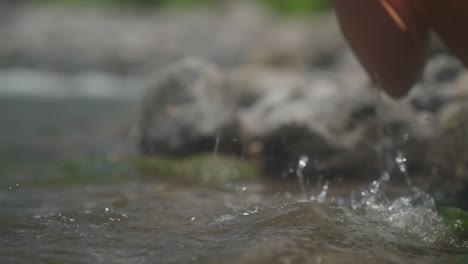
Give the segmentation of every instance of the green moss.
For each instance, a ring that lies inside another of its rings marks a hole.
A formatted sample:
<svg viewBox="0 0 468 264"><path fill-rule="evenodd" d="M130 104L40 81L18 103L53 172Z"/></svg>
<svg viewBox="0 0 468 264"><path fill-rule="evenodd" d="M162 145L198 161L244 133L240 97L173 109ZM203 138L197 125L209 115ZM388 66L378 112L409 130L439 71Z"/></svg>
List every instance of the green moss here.
<svg viewBox="0 0 468 264"><path fill-rule="evenodd" d="M217 2L216 0L34 0L39 4L53 4L66 5L76 7L137 7L168 7L187 8L191 8L196 6L205 5L211 5Z"/></svg>
<svg viewBox="0 0 468 264"><path fill-rule="evenodd" d="M443 207L439 209L439 214L443 219L444 222L447 226L457 237L462 238L468 238L468 213L458 208L448 207Z"/></svg>
<svg viewBox="0 0 468 264"><path fill-rule="evenodd" d="M293 15L305 15L310 14L317 13L326 9L330 7L329 1L323 0L260 0L263 4L275 11L282 14Z"/></svg>
<svg viewBox="0 0 468 264"><path fill-rule="evenodd" d="M157 7L155 8L164 7L189 8L200 6L214 5L220 3L222 0L34 0L39 4L56 4L74 6L90 6L113 7ZM329 1L323 0L254 0L270 9L281 14L292 15L306 15L319 12L330 7Z"/></svg>
<svg viewBox="0 0 468 264"><path fill-rule="evenodd" d="M53 186L95 184L103 184L111 182L132 180L167 179L181 182L198 183L217 183L252 180L258 178L261 174L258 168L250 162L219 156L215 157L211 154L197 155L181 160L172 158L156 157L135 157L117 160L110 160L104 157L88 158L72 160L56 164L45 163L41 164L0 164L0 171L4 175L10 175L2 177L0 183L14 186L17 182L22 186Z"/></svg>
<svg viewBox="0 0 468 264"><path fill-rule="evenodd" d="M214 156L210 153L205 155L197 155L190 158L179 160L164 158L152 158L144 157L136 158L133 162L140 172L147 174L159 175L204 183L235 181L251 180L259 177L260 173L258 169L252 164L248 162L219 156Z"/></svg>

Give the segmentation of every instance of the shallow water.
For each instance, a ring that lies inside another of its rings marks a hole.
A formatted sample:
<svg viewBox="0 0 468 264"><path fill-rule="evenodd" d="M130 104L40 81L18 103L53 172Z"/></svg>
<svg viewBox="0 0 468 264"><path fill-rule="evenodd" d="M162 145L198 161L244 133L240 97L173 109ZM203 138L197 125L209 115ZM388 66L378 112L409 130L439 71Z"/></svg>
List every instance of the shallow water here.
<svg viewBox="0 0 468 264"><path fill-rule="evenodd" d="M452 246L442 228L435 230L432 222L418 222L421 226L416 230L410 218L405 218L408 224L397 225L373 214L353 211L334 205L299 201L301 196L285 191L280 185L269 183L232 184L211 187L156 181L130 180L116 183L67 186L2 186L0 193L0 253L3 263L234 263L465 263L468 252ZM428 242L420 232L431 232L437 239ZM424 212L420 217L427 217Z"/></svg>
<svg viewBox="0 0 468 264"><path fill-rule="evenodd" d="M81 171L79 176L50 172L44 162L67 160L118 152L117 145L125 143L124 149L132 144L124 140L128 134L115 132L131 126L131 117L116 114L116 108L126 113L135 108L135 102L88 100L84 102L74 99L58 101L12 98L1 99L0 114L7 122L0 132L2 140L0 152L3 162L0 166L0 263L468 263L468 250L457 246L431 206L420 202L428 200L402 196L393 190L393 199L381 197L379 188L369 187L366 192L359 191L368 184L357 186L346 183L331 183L327 196L320 196L320 190L314 190L315 200L323 203L306 201L297 183L264 179L256 182L216 184L201 184L169 180L167 175L143 177L125 167L95 167Z"/></svg>

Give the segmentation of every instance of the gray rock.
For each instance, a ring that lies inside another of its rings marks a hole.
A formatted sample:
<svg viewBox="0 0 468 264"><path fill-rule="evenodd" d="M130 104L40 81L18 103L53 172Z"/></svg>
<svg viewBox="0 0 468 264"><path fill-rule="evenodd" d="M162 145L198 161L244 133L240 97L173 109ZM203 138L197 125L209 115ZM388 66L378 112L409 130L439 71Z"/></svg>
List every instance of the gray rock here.
<svg viewBox="0 0 468 264"><path fill-rule="evenodd" d="M200 152L211 151L215 148L217 136L231 126L234 119L234 107L223 87L223 76L215 66L207 62L195 59L187 59L170 66L164 71L158 73L149 83L149 89L144 99L142 117L140 123L140 150L146 154L160 154L180 156Z"/></svg>
<svg viewBox="0 0 468 264"><path fill-rule="evenodd" d="M459 99L459 95L453 85L463 71L463 66L461 62L454 57L446 55L437 55L428 61L428 63L421 84L417 85L410 95L412 105L419 111L437 112L442 108L448 104Z"/></svg>
<svg viewBox="0 0 468 264"><path fill-rule="evenodd" d="M310 176L325 172L336 177L375 177L383 169L397 171L395 160L400 152L406 157L408 170L413 174L427 175L432 170L435 156L426 153L442 151L430 147L445 136L448 116L458 113L465 102L459 94L466 94L466 74L460 71L458 62L449 57L437 57L430 62L423 82L405 100L395 101L370 88L364 71L356 69L354 58L347 56L342 68L310 71L288 70L256 65L227 70L221 73L208 63L190 60L178 63L159 75L152 84L152 89L145 101L143 116L141 123L141 151L146 154L180 155L213 150L219 135L222 141L220 152L231 155L240 156L259 161L267 174L272 176L295 177L298 160L305 155L310 161L305 173ZM383 154L377 155L377 148ZM444 89L436 89L437 85Z"/></svg>

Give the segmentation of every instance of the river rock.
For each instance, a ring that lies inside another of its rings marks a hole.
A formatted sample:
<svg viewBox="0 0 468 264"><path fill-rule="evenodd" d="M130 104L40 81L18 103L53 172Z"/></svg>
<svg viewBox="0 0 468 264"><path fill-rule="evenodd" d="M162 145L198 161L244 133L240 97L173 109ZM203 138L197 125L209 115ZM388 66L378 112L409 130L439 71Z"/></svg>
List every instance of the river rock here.
<svg viewBox="0 0 468 264"><path fill-rule="evenodd" d="M144 98L142 116L140 122L140 133L139 140L142 153L147 154L160 154L180 156L194 153L211 151L215 149L218 136L224 131L228 131L234 119L234 106L224 89L224 79L222 74L214 64L196 59L187 59L170 66L163 71L156 73L149 82L149 89Z"/></svg>
<svg viewBox="0 0 468 264"><path fill-rule="evenodd" d="M141 129L140 147L144 154L156 154L175 155L212 151L217 141L221 147L218 151L230 155L257 160L269 176L296 177L297 162L307 156L309 162L305 174L312 175L325 172L336 177L375 177L382 169L396 170L395 156L405 155L407 162L406 167L411 173L428 174L432 168L433 157L422 153L430 153L431 145L443 136L450 110L461 103L460 94L464 74L458 61L449 56L439 56L430 61L422 82L406 99L397 101L391 99L375 90L369 83L365 73L348 51L343 53L342 65L333 69L291 70L268 66L252 65L219 71L210 63L191 59L177 63L157 75L145 100ZM385 155L377 157L376 151L385 147Z"/></svg>
<svg viewBox="0 0 468 264"><path fill-rule="evenodd" d="M360 176L375 175L376 169L380 166L376 156L376 147L381 139L377 137L377 129L380 125L392 131L388 137L401 137L406 133L414 135L406 144L411 146L408 155L412 154L417 155L420 150L418 141L433 135L420 127L423 120L423 113L415 111L408 101L396 102L386 98L378 99L378 93L369 85L364 72L355 68L329 71L323 70L316 70L312 72L304 72L281 70L262 67L249 68L242 71L237 70L231 78L237 80L237 84L231 84L243 104L238 105L238 117L242 140L246 145L247 154L259 157L267 173L271 175L295 176L299 157L308 157L311 162L306 170L325 171L334 174ZM379 120L375 117L377 104L381 108ZM356 65L356 62L348 61L349 65Z"/></svg>

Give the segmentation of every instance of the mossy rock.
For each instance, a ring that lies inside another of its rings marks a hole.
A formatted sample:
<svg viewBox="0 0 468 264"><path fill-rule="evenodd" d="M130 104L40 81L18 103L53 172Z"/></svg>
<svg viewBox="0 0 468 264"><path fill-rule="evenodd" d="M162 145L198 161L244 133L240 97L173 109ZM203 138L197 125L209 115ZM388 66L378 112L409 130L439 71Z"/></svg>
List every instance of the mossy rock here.
<svg viewBox="0 0 468 264"><path fill-rule="evenodd" d="M235 159L225 156L209 154L201 154L182 159L163 157L132 157L117 159L109 159L105 157L99 157L70 160L60 163L16 163L0 164L0 171L4 175L1 179L0 184L9 185L21 184L21 186L61 186L91 184L104 184L121 181L162 179L193 184L202 183L208 183L218 184L226 182L248 181L258 179L261 175L260 169L253 162Z"/></svg>
<svg viewBox="0 0 468 264"><path fill-rule="evenodd" d="M94 183L105 182L129 179L156 179L156 178L195 183L218 183L238 181L246 181L258 178L261 174L259 169L253 164L247 161L234 159L223 156L215 156L211 154L202 154L193 156L183 159L179 159L164 157L135 157L117 160L111 160L104 158L84 159L65 162L58 167L61 181L68 183Z"/></svg>
<svg viewBox="0 0 468 264"><path fill-rule="evenodd" d="M458 208L450 207L443 207L439 209L439 214L442 218L444 222L447 226L453 233L453 234L459 238L464 239L468 238L468 213Z"/></svg>
<svg viewBox="0 0 468 264"><path fill-rule="evenodd" d="M222 156L215 156L211 154L202 154L179 160L170 158L144 157L135 158L132 163L144 174L150 174L161 177L168 177L205 183L254 180L261 174L259 169L253 164L249 162L230 158Z"/></svg>

